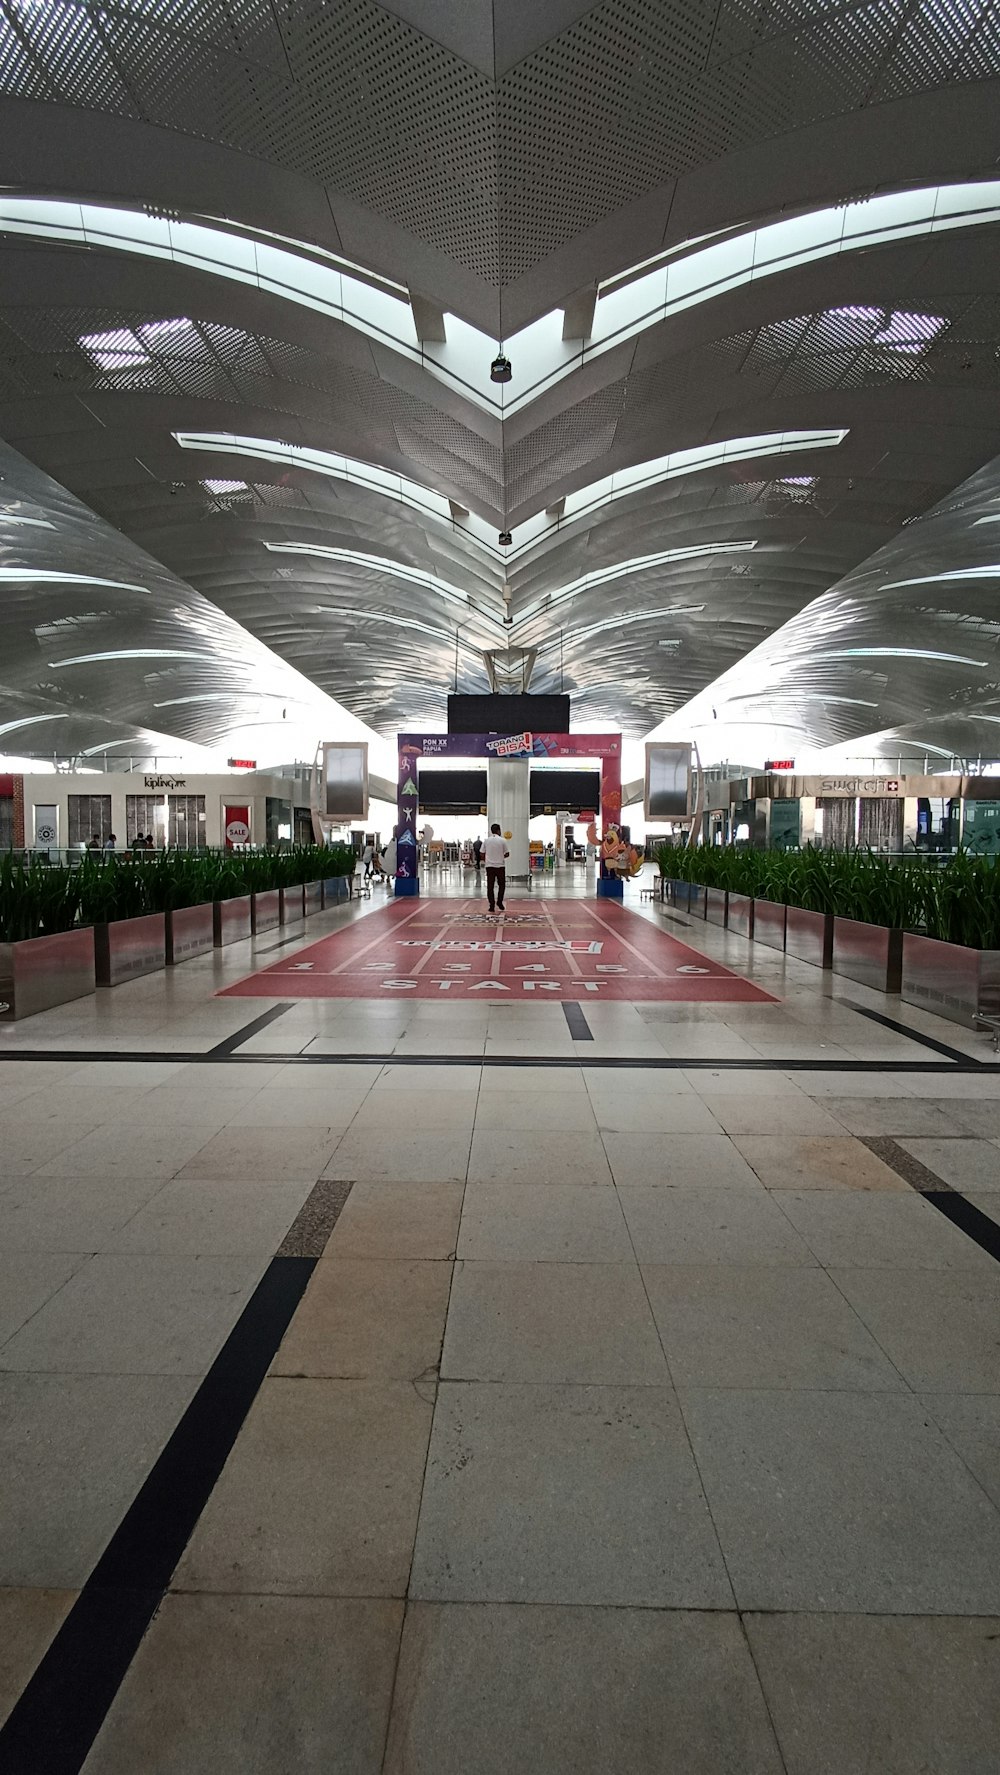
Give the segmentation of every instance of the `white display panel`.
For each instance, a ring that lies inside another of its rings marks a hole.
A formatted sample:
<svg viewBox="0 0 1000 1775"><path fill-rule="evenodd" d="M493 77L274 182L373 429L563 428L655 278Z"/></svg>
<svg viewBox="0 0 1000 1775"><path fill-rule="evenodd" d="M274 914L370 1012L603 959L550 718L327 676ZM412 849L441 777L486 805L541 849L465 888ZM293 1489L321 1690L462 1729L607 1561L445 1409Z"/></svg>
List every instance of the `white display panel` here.
<svg viewBox="0 0 1000 1775"><path fill-rule="evenodd" d="M684 818L690 814L692 747L691 743L671 744L648 742L646 747L645 800L644 812L647 819Z"/></svg>
<svg viewBox="0 0 1000 1775"><path fill-rule="evenodd" d="M368 742L329 742L323 745L323 777L324 811L327 818L340 823L355 819L368 820Z"/></svg>

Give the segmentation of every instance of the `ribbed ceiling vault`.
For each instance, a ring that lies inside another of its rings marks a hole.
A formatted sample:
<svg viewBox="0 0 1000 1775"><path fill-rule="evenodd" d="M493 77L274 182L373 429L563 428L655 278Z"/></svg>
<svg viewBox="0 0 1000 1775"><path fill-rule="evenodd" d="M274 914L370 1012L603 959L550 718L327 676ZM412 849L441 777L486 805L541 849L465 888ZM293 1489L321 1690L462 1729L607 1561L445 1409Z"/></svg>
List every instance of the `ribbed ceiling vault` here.
<svg viewBox="0 0 1000 1775"><path fill-rule="evenodd" d="M67 493L141 549L266 672L292 671L312 683L320 726L343 708L381 732L442 722L448 688L486 688L485 650L537 648L532 688L569 688L577 721L643 733L677 712L1000 453L1000 311L995 274L1000 228L995 129L1000 92L1000 0L605 0L604 4L427 0L134 0L0 0L0 134L10 206L0 228L0 437L54 480L29 563L11 482L0 505L0 565L42 571L48 545L65 565ZM19 750L31 749L30 713L52 714L51 639L70 657L108 616L98 598L8 576L0 585L2 638L16 637ZM100 743L113 711L123 737L153 724L137 674L135 703L117 697L126 665L74 694L74 741ZM227 714L177 658L155 731L215 744ZM858 231L841 250L801 251L720 282L750 233L787 222L817 242L831 215ZM120 232L131 215L135 237L163 216L217 231L237 270L178 251L149 258ZM40 220L15 232L13 199L103 206L108 226L76 241ZM666 253L663 306L598 348L602 325ZM906 666L857 705L879 704L864 730L906 726ZM146 598L113 614L123 651L161 646ZM489 358L507 341L514 369L503 403L484 375ZM864 205L894 195L900 222L864 232ZM932 679L912 691L922 720L938 720ZM978 180L980 195L942 226L947 203ZM355 294L331 308L331 278ZM620 478L655 464L624 495Z"/></svg>

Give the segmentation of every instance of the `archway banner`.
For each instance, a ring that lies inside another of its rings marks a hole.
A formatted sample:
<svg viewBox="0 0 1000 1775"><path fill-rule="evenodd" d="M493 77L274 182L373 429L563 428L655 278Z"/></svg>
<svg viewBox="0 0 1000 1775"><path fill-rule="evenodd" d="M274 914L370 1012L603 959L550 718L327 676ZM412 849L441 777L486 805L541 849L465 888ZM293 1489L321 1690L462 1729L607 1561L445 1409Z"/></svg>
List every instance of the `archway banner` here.
<svg viewBox="0 0 1000 1775"><path fill-rule="evenodd" d="M508 734L399 734L398 739L397 821L397 892L412 893L417 891L419 848L419 763L421 759L462 757L549 760L596 758L601 762L601 825L604 832L619 821L621 812L621 733L566 734L524 731Z"/></svg>

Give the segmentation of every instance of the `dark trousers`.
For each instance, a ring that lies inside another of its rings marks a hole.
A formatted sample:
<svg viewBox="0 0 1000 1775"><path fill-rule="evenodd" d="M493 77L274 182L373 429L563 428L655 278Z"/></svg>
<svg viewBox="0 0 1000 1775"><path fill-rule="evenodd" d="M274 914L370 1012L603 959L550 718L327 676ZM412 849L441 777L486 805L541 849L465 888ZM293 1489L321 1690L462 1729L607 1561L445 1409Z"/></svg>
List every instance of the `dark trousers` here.
<svg viewBox="0 0 1000 1775"><path fill-rule="evenodd" d="M495 894L500 911L504 909L505 884L506 872L504 867L497 868L487 866L486 871L487 892L489 908L491 912L495 910Z"/></svg>

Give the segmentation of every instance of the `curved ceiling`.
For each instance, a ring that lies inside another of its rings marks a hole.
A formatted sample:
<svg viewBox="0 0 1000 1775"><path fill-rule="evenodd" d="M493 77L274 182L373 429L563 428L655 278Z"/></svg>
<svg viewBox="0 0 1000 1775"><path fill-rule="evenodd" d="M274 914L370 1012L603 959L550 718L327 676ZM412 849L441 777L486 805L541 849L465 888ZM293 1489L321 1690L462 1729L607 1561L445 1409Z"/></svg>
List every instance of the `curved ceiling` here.
<svg viewBox="0 0 1000 1775"><path fill-rule="evenodd" d="M379 732L442 724L449 688L486 689L499 658L531 663L531 688L571 690L575 722L642 735L666 719L697 720L703 694L781 633L810 636L787 657L827 682L810 608L1000 453L1000 320L995 119L1000 98L1000 0L605 0L604 4L427 0L131 0L0 0L0 119L7 172L0 204L0 436L54 482L28 562L15 501L0 498L0 621L11 644L0 731L50 753L59 720L77 751L151 732L216 746L248 696L289 674L318 740L348 714ZM73 558L72 495L103 525L144 552L235 660L232 709L204 686L199 660L165 660L166 630L146 598L38 578ZM891 675L843 661L823 721L793 698L802 733L831 742L955 715L905 653ZM111 677L92 662L52 678L46 637L71 640L59 657L92 655L110 623L121 651ZM750 714L735 692L726 706L749 740L769 719L765 676ZM158 648L174 695L150 696L148 661ZM502 345L513 365L510 383L491 383L487 365ZM779 671L772 719L792 721Z"/></svg>

